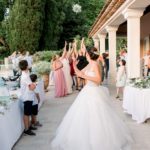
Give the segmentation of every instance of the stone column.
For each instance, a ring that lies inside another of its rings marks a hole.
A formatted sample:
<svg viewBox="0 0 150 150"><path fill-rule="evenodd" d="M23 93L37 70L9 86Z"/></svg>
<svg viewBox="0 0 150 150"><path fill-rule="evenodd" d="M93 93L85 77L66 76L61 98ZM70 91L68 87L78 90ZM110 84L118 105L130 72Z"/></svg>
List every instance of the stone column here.
<svg viewBox="0 0 150 150"><path fill-rule="evenodd" d="M99 39L97 38L93 38L94 43L94 47L97 48L98 52L99 50Z"/></svg>
<svg viewBox="0 0 150 150"><path fill-rule="evenodd" d="M140 18L143 14L143 11L145 10L137 9L139 10L132 9L128 9L123 12L125 19L127 19L127 40L128 42L127 47L128 51L127 62L127 70L128 78L135 78L140 77L141 73L140 64Z"/></svg>
<svg viewBox="0 0 150 150"><path fill-rule="evenodd" d="M119 27L113 26L107 26L106 29L108 33L109 45L109 77L110 81L109 82L111 83L108 83L114 85L116 80L116 70L117 72L116 67L116 32L118 28Z"/></svg>
<svg viewBox="0 0 150 150"><path fill-rule="evenodd" d="M105 44L106 34L98 34L99 40L100 40L100 44L99 48L100 50L100 54L105 53L106 49Z"/></svg>

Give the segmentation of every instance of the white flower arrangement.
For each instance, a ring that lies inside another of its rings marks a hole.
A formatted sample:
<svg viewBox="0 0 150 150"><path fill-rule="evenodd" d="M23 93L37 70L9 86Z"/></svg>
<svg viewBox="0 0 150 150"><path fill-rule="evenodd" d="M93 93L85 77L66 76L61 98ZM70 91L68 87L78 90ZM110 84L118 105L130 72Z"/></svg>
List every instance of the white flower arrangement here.
<svg viewBox="0 0 150 150"><path fill-rule="evenodd" d="M78 13L79 13L83 10L82 9L81 5L77 4L74 4L72 7L73 12Z"/></svg>
<svg viewBox="0 0 150 150"><path fill-rule="evenodd" d="M150 77L148 77L143 79L141 78L133 78L128 81L128 85L134 87L142 89L145 89L150 88Z"/></svg>
<svg viewBox="0 0 150 150"><path fill-rule="evenodd" d="M36 63L33 65L33 72L37 73L39 75L49 74L50 72L50 63L45 61L40 61Z"/></svg>
<svg viewBox="0 0 150 150"><path fill-rule="evenodd" d="M1 96L0 99L0 114L4 115L5 110L8 110L11 103L10 97L8 96Z"/></svg>

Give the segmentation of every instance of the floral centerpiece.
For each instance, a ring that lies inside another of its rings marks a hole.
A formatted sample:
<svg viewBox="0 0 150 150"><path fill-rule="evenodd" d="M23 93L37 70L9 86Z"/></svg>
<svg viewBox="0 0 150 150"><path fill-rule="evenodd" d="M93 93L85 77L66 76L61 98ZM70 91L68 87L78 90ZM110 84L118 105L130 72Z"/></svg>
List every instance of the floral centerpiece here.
<svg viewBox="0 0 150 150"><path fill-rule="evenodd" d="M74 4L72 7L73 12L78 13L80 13L82 11L82 7L78 4Z"/></svg>
<svg viewBox="0 0 150 150"><path fill-rule="evenodd" d="M0 114L3 114L4 116L5 109L9 109L9 107L11 103L11 101L10 96L0 96Z"/></svg>
<svg viewBox="0 0 150 150"><path fill-rule="evenodd" d="M10 97L8 97L4 96L6 97L1 97L0 104L0 106L4 107L6 110L11 102Z"/></svg>
<svg viewBox="0 0 150 150"><path fill-rule="evenodd" d="M10 98L8 89L5 84L4 79L3 81L2 77L0 77L0 114L1 114L5 113L3 112L5 108L6 109L7 108L10 102Z"/></svg>
<svg viewBox="0 0 150 150"><path fill-rule="evenodd" d="M44 86L45 90L46 90L49 84L49 79L50 67L50 63L45 61L40 61L36 63L33 65L33 72L34 72L39 76L41 76L44 82Z"/></svg>
<svg viewBox="0 0 150 150"><path fill-rule="evenodd" d="M129 85L133 87L140 88L141 89L145 89L150 88L150 77L145 78L141 79L143 78L135 78L129 79L128 84Z"/></svg>

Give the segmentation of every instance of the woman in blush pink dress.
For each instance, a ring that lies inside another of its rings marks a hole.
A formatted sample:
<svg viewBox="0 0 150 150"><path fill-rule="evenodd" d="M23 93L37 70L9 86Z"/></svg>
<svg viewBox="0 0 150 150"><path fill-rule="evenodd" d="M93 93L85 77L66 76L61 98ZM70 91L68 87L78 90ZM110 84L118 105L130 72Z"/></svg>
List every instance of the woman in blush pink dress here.
<svg viewBox="0 0 150 150"><path fill-rule="evenodd" d="M67 94L71 94L73 92L72 89L73 82L72 79L70 72L69 58L71 55L70 48L69 48L68 52L66 48L67 46L67 42L65 42L65 45L64 50L61 56L61 52L60 55L60 61L62 62L63 66L62 71L63 69L64 76L66 80L67 92Z"/></svg>
<svg viewBox="0 0 150 150"><path fill-rule="evenodd" d="M53 65L54 75L55 90L55 97L62 97L66 95L67 94L67 90L66 83L63 71L62 70L63 65L59 59L59 56L57 55L56 54L53 58L53 63L52 67Z"/></svg>

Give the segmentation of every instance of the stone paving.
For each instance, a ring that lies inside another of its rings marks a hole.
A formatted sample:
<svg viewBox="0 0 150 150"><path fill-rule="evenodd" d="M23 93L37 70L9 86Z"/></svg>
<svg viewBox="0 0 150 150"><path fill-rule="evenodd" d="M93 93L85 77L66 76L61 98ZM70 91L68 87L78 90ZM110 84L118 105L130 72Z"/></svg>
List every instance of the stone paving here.
<svg viewBox="0 0 150 150"><path fill-rule="evenodd" d="M50 144L56 130L63 117L70 106L73 102L78 93L77 91L73 91L75 92L73 94L63 98L54 98L54 88L50 86L50 89L48 93L46 93L46 100L39 112L39 117L38 117L40 121L43 125L43 127L39 128L36 132L37 136L33 137L21 135L23 136L20 139L16 144L13 149L14 150L50 150ZM118 114L125 122L131 131L132 134L135 140L135 142L132 147L132 150L150 150L150 120L146 123L141 124L137 124L136 122L131 119L131 116L124 113L122 107L122 101L117 100L113 97L115 97L115 88L113 87L109 87L113 104L115 109Z"/></svg>

